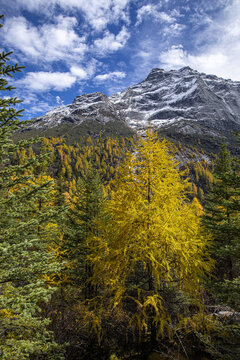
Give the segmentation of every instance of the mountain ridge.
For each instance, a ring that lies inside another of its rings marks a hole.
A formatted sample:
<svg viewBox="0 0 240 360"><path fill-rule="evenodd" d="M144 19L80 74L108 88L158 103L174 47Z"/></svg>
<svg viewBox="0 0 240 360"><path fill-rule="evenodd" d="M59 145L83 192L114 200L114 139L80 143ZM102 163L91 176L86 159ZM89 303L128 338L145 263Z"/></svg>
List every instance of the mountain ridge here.
<svg viewBox="0 0 240 360"><path fill-rule="evenodd" d="M199 72L188 67L184 67L178 70L168 70L153 68L146 78L139 83L131 86L121 92L108 97L100 92L79 95L75 97L73 103L54 109L42 116L34 119L27 131L37 130L43 133L50 129L60 127L82 127L90 122L104 128L109 126L122 128L122 133L145 130L150 116L152 125L163 134L173 139L183 140L187 137L199 138L205 141L208 140L214 150L214 143L219 144L224 136L229 144L236 147L233 132L240 132L240 82L220 78L215 75L209 75Z"/></svg>

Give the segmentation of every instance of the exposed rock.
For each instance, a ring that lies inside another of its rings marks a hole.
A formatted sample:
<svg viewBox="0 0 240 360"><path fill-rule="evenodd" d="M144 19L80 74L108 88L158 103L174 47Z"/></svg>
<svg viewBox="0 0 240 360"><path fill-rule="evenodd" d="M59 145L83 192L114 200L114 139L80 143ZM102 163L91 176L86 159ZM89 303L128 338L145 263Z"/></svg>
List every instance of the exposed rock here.
<svg viewBox="0 0 240 360"><path fill-rule="evenodd" d="M166 71L162 69L154 68L144 81L128 88L124 91L108 97L102 93L98 92L90 94L84 94L76 97L72 104L60 107L51 111L39 118L34 119L31 129L45 129L58 126L65 123L80 124L85 121L93 120L105 124L110 121L123 123L135 130L141 130L146 128L150 116L153 126L173 137L184 138L188 135L201 138L205 140L209 138L212 142L216 141L220 142L224 135L231 144L233 137L233 131L240 131L240 82L236 82L197 72L189 67L185 67L179 70Z"/></svg>

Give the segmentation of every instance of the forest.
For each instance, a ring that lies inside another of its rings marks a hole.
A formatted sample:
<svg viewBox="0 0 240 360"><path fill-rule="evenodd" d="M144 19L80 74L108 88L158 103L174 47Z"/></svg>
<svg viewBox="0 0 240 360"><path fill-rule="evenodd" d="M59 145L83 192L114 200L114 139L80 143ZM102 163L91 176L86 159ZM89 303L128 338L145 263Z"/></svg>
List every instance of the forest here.
<svg viewBox="0 0 240 360"><path fill-rule="evenodd" d="M89 136L74 144L68 144L64 138L36 138L14 141L13 133L22 131L29 123L21 120L22 110L17 110L21 100L10 96L15 72L21 71L21 65L9 65L11 53L1 52L0 57L0 88L1 92L0 105L0 355L2 360L15 360L146 359L150 360L185 359L208 360L213 359L237 360L240 356L240 240L240 160L230 154L224 141L218 156L210 163L192 160L180 167L175 158L179 147L161 138L150 125L143 136L124 138L105 137L100 134L96 137Z"/></svg>

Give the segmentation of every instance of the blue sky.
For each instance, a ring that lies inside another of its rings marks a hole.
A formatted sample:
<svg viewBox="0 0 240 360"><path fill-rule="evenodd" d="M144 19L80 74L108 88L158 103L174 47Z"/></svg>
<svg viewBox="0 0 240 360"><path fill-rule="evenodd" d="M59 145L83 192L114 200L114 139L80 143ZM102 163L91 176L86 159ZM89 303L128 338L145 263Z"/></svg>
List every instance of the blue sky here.
<svg viewBox="0 0 240 360"><path fill-rule="evenodd" d="M72 102L75 96L90 92L101 91L109 96L143 80L154 67L169 69L177 69L187 65L199 71L240 81L240 0L103 0L0 0L0 8L4 16L4 26L0 31L2 48L6 51L13 50L12 60L26 67L21 74L14 77L15 95L24 100L25 118L30 118L41 115L55 107Z"/></svg>

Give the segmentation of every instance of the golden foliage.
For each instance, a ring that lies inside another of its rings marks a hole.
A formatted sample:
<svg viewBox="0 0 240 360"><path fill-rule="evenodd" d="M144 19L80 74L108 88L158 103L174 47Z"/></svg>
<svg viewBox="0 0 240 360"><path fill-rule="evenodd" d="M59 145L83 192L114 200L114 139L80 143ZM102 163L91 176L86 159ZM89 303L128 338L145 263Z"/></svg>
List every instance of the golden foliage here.
<svg viewBox="0 0 240 360"><path fill-rule="evenodd" d="M202 237L200 230L200 221L199 216L202 211L201 206L196 198L191 204L187 199L188 181L182 179L184 174L177 169L177 165L169 151L169 144L165 141L160 142L155 136L152 131L148 129L145 140L140 138L133 153L128 152L125 161L119 166L116 178L113 182L114 191L108 204L108 211L110 215L110 220L107 225L101 229L102 236L89 239L89 247L91 251L89 259L94 266L93 284L100 284L107 289L113 300L111 306L115 307L121 305L129 295L129 288L138 293L138 297L133 299L136 306L136 312L132 320L140 330L144 330L150 319L158 328L158 335L162 334L166 326L171 334L170 326L171 321L163 300L160 295L163 288L173 288L184 291L191 298L198 302L201 280L210 270L212 264L207 251L208 240ZM129 281L140 267L146 284L129 285Z"/></svg>

